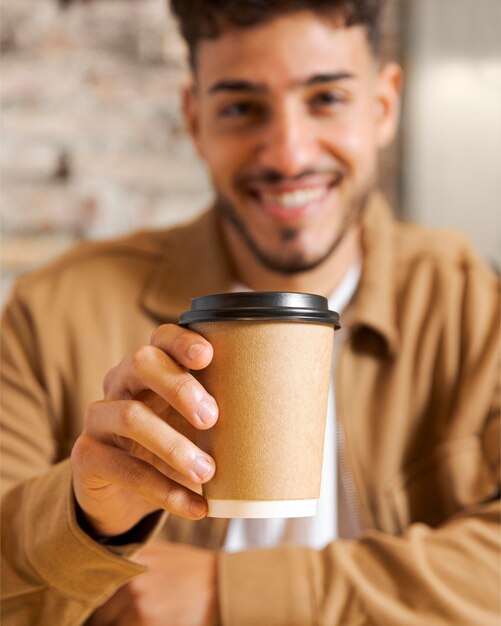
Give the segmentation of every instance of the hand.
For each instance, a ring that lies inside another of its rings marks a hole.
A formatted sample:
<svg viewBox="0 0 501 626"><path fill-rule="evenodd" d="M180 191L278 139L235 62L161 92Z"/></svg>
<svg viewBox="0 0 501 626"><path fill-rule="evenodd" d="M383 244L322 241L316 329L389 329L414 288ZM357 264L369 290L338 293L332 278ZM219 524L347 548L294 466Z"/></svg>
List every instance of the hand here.
<svg viewBox="0 0 501 626"><path fill-rule="evenodd" d="M216 586L216 552L181 544L168 543L164 541L148 544L134 560L149 567L149 571L134 578L117 592L110 600L97 610L86 624L93 626L216 626L219 622Z"/></svg>
<svg viewBox="0 0 501 626"><path fill-rule="evenodd" d="M72 450L71 459L75 497L93 532L104 537L116 536L128 531L146 515L161 508L188 519L200 519L207 514L207 502L200 496L201 485L212 477L215 471L214 459L193 444L187 436L196 433L192 428L207 429L217 421L218 411L215 401L185 368L202 369L209 364L213 356L212 346L202 337L193 331L170 324L161 326L153 334L150 345L138 347L107 373L104 382L105 400L92 403L86 412L83 429Z"/></svg>

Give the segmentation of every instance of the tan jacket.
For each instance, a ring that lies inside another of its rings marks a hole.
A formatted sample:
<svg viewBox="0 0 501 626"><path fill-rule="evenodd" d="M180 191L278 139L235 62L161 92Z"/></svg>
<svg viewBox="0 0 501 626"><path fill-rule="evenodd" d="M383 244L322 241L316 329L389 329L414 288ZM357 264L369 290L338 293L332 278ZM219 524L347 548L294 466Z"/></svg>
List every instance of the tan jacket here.
<svg viewBox="0 0 501 626"><path fill-rule="evenodd" d="M387 626L498 625L499 603L499 289L497 279L459 235L432 232L395 222L381 197L375 193L364 219L364 257L361 281L355 300L342 321L351 330L341 352L337 373L336 401L344 433L342 472L363 533L360 540L339 539L321 551L298 548L280 548L219 555L221 619L224 626L382 625ZM93 542L76 524L67 457L80 430L86 405L102 396L102 378L130 349L147 342L157 324L176 320L194 296L228 290L234 281L220 244L214 215L210 212L192 225L167 231L145 232L113 242L87 244L19 282L5 312L3 324L3 484L2 521L3 625L77 625L143 567L129 560L138 546L106 547ZM224 543L226 520L185 521L170 515L160 533L164 538L217 548Z"/></svg>

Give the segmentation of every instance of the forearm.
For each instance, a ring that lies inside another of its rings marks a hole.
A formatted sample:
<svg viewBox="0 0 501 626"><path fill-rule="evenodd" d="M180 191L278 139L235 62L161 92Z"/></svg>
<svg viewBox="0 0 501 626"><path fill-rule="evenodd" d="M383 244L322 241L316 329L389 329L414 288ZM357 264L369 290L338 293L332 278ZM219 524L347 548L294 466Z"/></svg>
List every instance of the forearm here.
<svg viewBox="0 0 501 626"><path fill-rule="evenodd" d="M382 623L388 626L407 626L448 623L463 626L477 624L497 626L499 622L499 517L500 511L499 502L479 506L455 517L436 529L420 524L412 524L402 536L395 537L376 531L367 532L362 539L353 541L337 540L321 551L296 548L281 548L219 555L220 605L223 625L237 624L241 626L262 623L272 626L291 626Z"/></svg>
<svg viewBox="0 0 501 626"><path fill-rule="evenodd" d="M131 578L146 569L130 560L140 544L130 544L112 548L100 545L85 533L77 522L71 486L71 475L68 460L54 466L38 477L21 483L5 494L2 503L2 603L3 623L18 626L33 623L33 615L39 625L75 626Z"/></svg>

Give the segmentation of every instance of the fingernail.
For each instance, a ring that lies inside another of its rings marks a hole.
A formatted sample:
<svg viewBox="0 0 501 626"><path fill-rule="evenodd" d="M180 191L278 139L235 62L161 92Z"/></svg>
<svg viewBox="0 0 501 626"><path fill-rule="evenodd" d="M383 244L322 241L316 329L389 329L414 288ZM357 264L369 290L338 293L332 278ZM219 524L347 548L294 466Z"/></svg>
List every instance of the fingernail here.
<svg viewBox="0 0 501 626"><path fill-rule="evenodd" d="M196 343L191 345L187 351L187 354L190 359L193 360L203 351L205 347L202 343Z"/></svg>
<svg viewBox="0 0 501 626"><path fill-rule="evenodd" d="M206 424L210 424L214 422L218 414L218 410L216 405L214 401L205 399L199 404L198 411L198 416L202 423Z"/></svg>
<svg viewBox="0 0 501 626"><path fill-rule="evenodd" d="M213 464L204 457L198 457L195 462L194 466L194 470L198 477L203 481L213 470Z"/></svg>
<svg viewBox="0 0 501 626"><path fill-rule="evenodd" d="M189 511L192 516L198 518L204 516L207 512L207 506L204 500L192 500L189 506Z"/></svg>

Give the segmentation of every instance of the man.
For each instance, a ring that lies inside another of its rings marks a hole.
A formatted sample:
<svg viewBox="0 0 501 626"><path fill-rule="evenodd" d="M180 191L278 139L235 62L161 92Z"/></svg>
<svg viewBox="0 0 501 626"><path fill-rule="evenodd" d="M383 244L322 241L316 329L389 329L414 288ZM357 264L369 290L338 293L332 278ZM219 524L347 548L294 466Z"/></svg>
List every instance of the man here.
<svg viewBox="0 0 501 626"><path fill-rule="evenodd" d="M400 626L419 624L497 624L498 613L499 473L499 294L497 280L460 237L396 223L377 189L377 152L392 141L397 125L401 74L398 65L378 62L377 1L242 1L234 2L172 2L190 49L194 83L184 93L184 111L192 137L213 178L215 208L192 225L164 232L146 232L118 241L84 246L19 283L4 315L4 496L3 500L4 618L6 624L131 624L208 625L380 624ZM282 522L282 537L294 536L290 542L260 537L264 549L250 550L248 527L208 518L199 487L216 472L215 461L189 441L190 429L209 429L218 419L217 403L188 372L206 367L214 356L211 345L200 336L173 324L194 296L240 288L321 293L342 304L345 332L336 366L335 412L340 426L339 538L334 523L319 546L317 530Z"/></svg>

